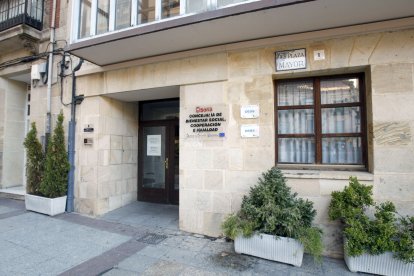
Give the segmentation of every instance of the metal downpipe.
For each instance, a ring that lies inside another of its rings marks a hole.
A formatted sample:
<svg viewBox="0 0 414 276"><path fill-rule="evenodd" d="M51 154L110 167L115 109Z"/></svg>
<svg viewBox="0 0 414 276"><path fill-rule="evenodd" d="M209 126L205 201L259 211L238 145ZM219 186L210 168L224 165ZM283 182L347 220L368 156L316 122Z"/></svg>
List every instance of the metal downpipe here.
<svg viewBox="0 0 414 276"><path fill-rule="evenodd" d="M68 177L68 184L67 199L66 212L74 212L74 187L75 157L75 141L76 119L76 107L78 99L76 95L76 77L75 72L80 69L84 60L82 58L72 72L72 90L71 113L71 119L69 123L68 144L68 155L70 165L70 169Z"/></svg>

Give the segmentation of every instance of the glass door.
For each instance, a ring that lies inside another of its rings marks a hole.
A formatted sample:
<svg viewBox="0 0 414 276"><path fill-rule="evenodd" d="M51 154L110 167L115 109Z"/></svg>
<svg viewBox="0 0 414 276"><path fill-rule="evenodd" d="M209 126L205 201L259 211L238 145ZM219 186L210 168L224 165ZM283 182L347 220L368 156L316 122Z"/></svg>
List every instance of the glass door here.
<svg viewBox="0 0 414 276"><path fill-rule="evenodd" d="M138 199L142 201L165 203L178 204L179 178L179 169L178 165L179 155L179 141L178 134L179 132L178 121L153 122L142 122L140 127L139 170Z"/></svg>
<svg viewBox="0 0 414 276"><path fill-rule="evenodd" d="M167 99L166 100L150 101L140 102L140 112L139 139L138 174L138 200L143 201L174 204L178 204L179 200L178 196L179 192L179 99Z"/></svg>
<svg viewBox="0 0 414 276"><path fill-rule="evenodd" d="M165 189L166 183L165 173L168 160L165 149L166 133L166 126L146 126L142 128L142 142L141 153L142 167L141 174L142 178L141 183L142 192L145 193L145 197L152 201L162 201L162 198L165 197Z"/></svg>

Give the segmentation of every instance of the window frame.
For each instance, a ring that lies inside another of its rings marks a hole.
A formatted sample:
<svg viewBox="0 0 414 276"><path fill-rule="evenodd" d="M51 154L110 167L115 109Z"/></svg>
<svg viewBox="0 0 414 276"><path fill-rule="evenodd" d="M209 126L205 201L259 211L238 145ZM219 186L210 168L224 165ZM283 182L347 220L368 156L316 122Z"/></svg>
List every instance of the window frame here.
<svg viewBox="0 0 414 276"><path fill-rule="evenodd" d="M130 26L118 29L115 27L116 15L116 0L110 0L109 11L109 27L107 31L102 33L97 32L98 5L97 0L91 0L91 12L89 20L90 29L85 36L81 37L80 27L82 18L81 13L81 0L74 0L72 3L72 13L71 20L72 26L70 39L71 43L75 43L88 40L92 38L103 36L112 33L130 28L134 28L170 20L189 15L192 15L239 5L258 1L260 0L247 0L218 7L217 0L204 0L207 4L207 9L197 12L188 12L187 7L187 0L180 0L179 7L179 13L170 17L162 18L162 0L155 0L155 17L153 21L142 23L139 18L139 0L131 0L130 21Z"/></svg>
<svg viewBox="0 0 414 276"><path fill-rule="evenodd" d="M355 73L353 74L342 74L322 76L317 76L296 78L274 79L274 86L275 142L275 164L282 167L293 168L323 168L346 169L361 169L366 170L368 166L367 122L366 105L366 100L365 73ZM360 137L362 150L361 155L361 164L339 163L322 163L322 138L333 138L335 137ZM339 107L360 107L361 121L360 132L344 133L322 133L322 108L337 108ZM321 81L340 78L354 78L358 79L359 85L359 103L347 103L321 104L321 91L320 87ZM315 163L303 163L279 162L279 138L308 138L310 137L315 139ZM279 128L278 123L279 119L278 110L297 110L299 109L312 109L314 113L314 134L278 134ZM308 105L278 106L278 83L293 83L299 81L312 81L313 85L313 105Z"/></svg>

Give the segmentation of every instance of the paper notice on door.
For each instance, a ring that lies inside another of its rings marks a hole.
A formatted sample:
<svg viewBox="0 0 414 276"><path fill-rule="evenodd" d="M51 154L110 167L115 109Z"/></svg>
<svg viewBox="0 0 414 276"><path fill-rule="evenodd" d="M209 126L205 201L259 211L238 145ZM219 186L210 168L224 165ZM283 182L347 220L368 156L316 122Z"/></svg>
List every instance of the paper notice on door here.
<svg viewBox="0 0 414 276"><path fill-rule="evenodd" d="M147 135L147 156L161 156L161 135Z"/></svg>

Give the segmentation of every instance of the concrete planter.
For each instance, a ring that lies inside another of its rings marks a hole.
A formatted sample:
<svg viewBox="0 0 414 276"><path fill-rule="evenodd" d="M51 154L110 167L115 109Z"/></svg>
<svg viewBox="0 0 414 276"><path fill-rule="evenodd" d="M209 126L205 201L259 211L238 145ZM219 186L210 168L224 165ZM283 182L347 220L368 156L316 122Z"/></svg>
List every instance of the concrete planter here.
<svg viewBox="0 0 414 276"><path fill-rule="evenodd" d="M52 216L63 213L65 212L66 202L67 196L55 198L49 198L26 194L25 197L25 205L27 210L29 210L47 215Z"/></svg>
<svg viewBox="0 0 414 276"><path fill-rule="evenodd" d="M406 264L399 260L394 258L392 252L386 252L379 255L373 255L365 254L356 257L352 257L345 255L344 259L348 267L351 272L365 272L373 274L384 275L408 276L414 275L414 264Z"/></svg>
<svg viewBox="0 0 414 276"><path fill-rule="evenodd" d="M241 236L236 238L234 242L235 246L235 251L238 253L250 255L255 256L262 258L279 262L291 264L295 266L300 267L302 263L304 248L302 244L296 240L291 238L281 237L276 238L275 236L264 234L255 234L253 237L247 238Z"/></svg>

